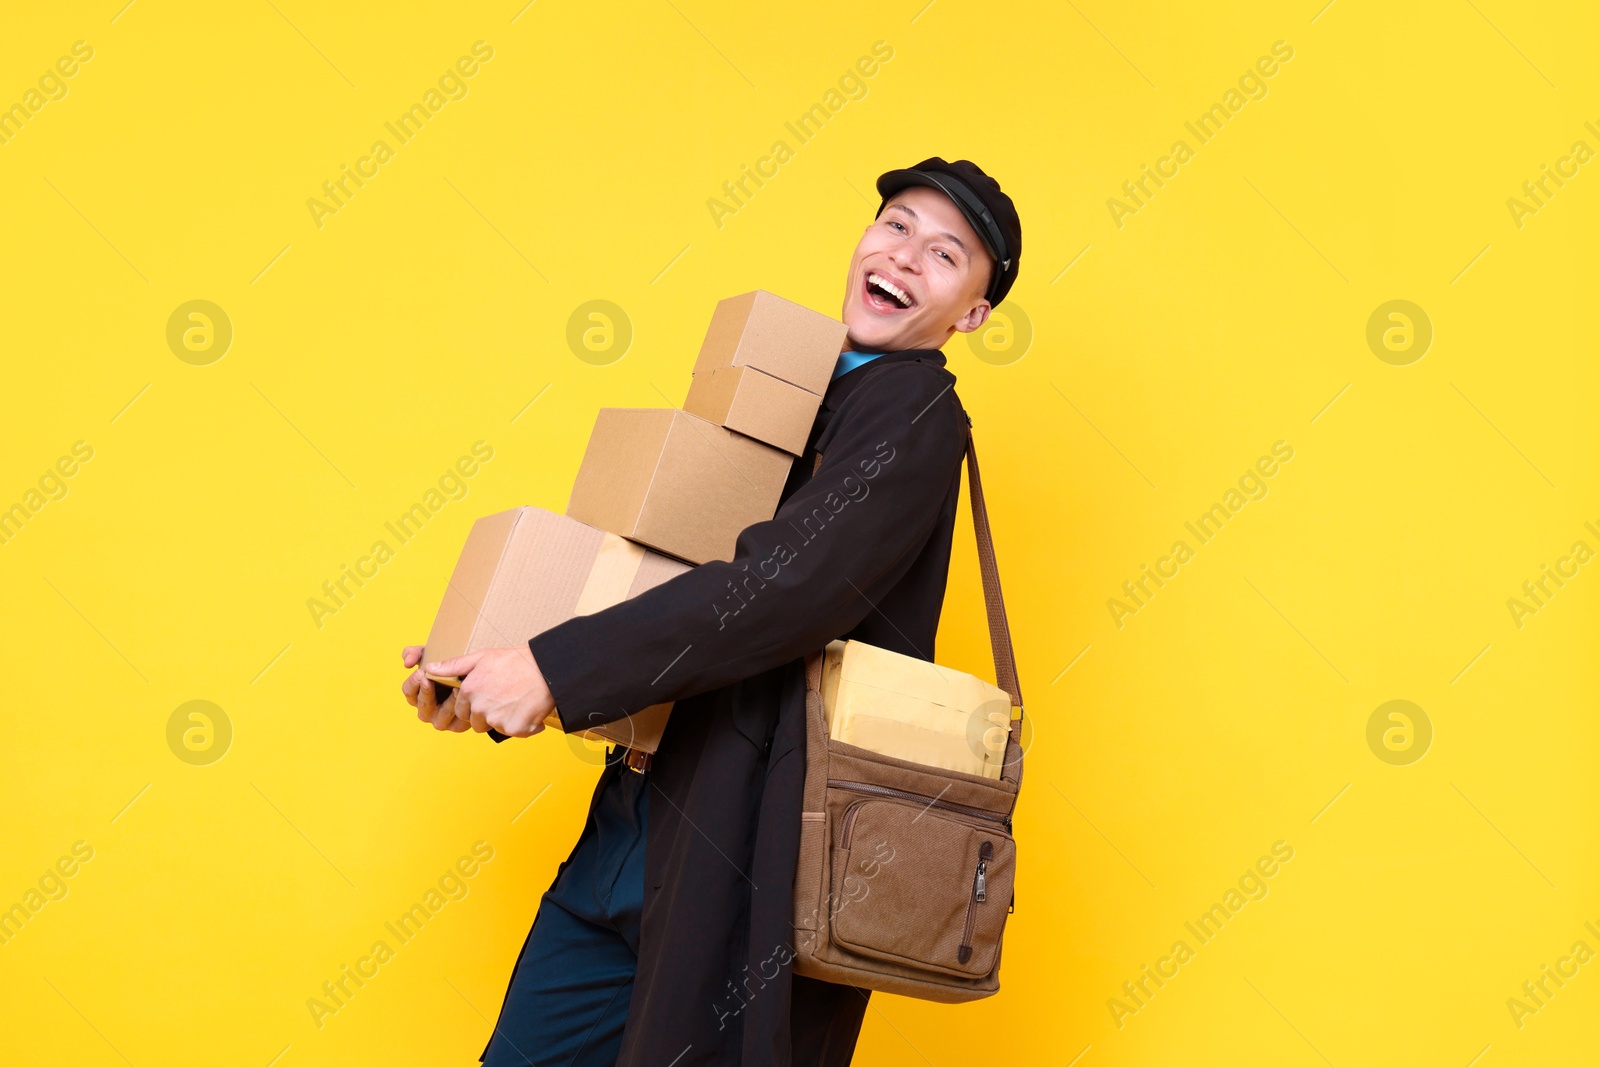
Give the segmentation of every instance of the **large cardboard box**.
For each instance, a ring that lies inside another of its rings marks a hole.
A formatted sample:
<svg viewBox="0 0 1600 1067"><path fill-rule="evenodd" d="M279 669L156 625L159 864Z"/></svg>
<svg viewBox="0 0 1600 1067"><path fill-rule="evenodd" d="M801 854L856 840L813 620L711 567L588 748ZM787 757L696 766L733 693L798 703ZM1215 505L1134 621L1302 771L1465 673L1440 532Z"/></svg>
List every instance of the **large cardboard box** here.
<svg viewBox="0 0 1600 1067"><path fill-rule="evenodd" d="M636 595L690 569L688 565L562 515L534 507L518 507L476 520L448 585L426 643L423 662L438 661L488 647L516 645L574 616L589 614ZM580 733L595 740L607 740L647 752L656 751L672 704L653 705L617 721ZM565 729L556 713L546 723ZM459 684L460 679L436 678L446 684Z"/></svg>
<svg viewBox="0 0 1600 1067"><path fill-rule="evenodd" d="M826 390L846 340L847 328L842 322L760 289L718 302L694 368L695 377L726 367L749 366L821 396Z"/></svg>
<svg viewBox="0 0 1600 1067"><path fill-rule="evenodd" d="M821 400L820 396L749 366L734 366L695 375L684 404L685 411L795 455L803 454Z"/></svg>
<svg viewBox="0 0 1600 1067"><path fill-rule="evenodd" d="M609 408L600 410L566 510L575 519L693 563L732 559L738 534L747 526L773 517L794 456L700 418L675 409Z"/></svg>

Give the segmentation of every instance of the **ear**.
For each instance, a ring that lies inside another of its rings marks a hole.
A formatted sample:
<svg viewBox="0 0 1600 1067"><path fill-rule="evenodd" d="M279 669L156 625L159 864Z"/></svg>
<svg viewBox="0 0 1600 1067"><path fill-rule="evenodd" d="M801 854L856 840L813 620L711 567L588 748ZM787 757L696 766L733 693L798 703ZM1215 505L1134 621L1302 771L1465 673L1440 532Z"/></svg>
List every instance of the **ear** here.
<svg viewBox="0 0 1600 1067"><path fill-rule="evenodd" d="M956 331L964 333L970 333L982 326L987 320L992 309L987 299L980 299L955 325Z"/></svg>
<svg viewBox="0 0 1600 1067"><path fill-rule="evenodd" d="M960 332L969 333L981 327L988 317L991 307L986 295L998 266L993 260L988 259L988 269L984 271L981 284L973 295L974 305L956 325L956 329Z"/></svg>

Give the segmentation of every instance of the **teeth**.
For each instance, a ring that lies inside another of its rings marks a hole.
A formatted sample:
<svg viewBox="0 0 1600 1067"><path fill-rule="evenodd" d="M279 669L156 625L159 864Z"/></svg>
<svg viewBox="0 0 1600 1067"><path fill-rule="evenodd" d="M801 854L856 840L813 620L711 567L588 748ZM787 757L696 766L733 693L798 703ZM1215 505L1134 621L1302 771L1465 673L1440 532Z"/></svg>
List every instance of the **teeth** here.
<svg viewBox="0 0 1600 1067"><path fill-rule="evenodd" d="M874 272L869 272L867 279L870 284L874 284L890 294L904 307L910 307L912 302L910 296L891 282Z"/></svg>

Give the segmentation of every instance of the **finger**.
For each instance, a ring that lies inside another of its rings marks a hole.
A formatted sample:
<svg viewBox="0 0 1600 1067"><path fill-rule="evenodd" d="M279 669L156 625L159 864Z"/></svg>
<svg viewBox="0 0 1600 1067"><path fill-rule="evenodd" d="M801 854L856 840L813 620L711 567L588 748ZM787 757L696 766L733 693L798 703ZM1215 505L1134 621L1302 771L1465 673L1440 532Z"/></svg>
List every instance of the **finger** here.
<svg viewBox="0 0 1600 1067"><path fill-rule="evenodd" d="M479 711L474 710L470 712L470 725L473 730L480 733L486 733L490 727L484 714Z"/></svg>
<svg viewBox="0 0 1600 1067"><path fill-rule="evenodd" d="M445 676L458 677L467 673L476 665L483 653L479 651L441 661L426 663L424 669L431 674Z"/></svg>
<svg viewBox="0 0 1600 1067"><path fill-rule="evenodd" d="M424 687L425 679L419 670L406 677L402 684L402 693L404 697L411 706L417 707L419 691Z"/></svg>
<svg viewBox="0 0 1600 1067"><path fill-rule="evenodd" d="M440 705L435 712L433 722L435 729L441 731L449 729L455 717L451 699L447 699L444 705Z"/></svg>
<svg viewBox="0 0 1600 1067"><path fill-rule="evenodd" d="M414 667L420 662L424 648L424 646L416 645L405 646L402 653L403 665L407 667Z"/></svg>
<svg viewBox="0 0 1600 1067"><path fill-rule="evenodd" d="M433 686L430 684L419 686L416 697L412 702L417 709L417 716L420 721L431 722L437 710L435 703Z"/></svg>

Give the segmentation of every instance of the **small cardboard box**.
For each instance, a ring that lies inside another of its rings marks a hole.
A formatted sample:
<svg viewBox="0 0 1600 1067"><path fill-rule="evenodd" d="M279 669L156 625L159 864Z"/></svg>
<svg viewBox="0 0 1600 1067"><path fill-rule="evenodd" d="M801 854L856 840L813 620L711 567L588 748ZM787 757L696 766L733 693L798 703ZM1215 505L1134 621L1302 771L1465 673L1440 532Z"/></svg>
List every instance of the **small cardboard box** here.
<svg viewBox="0 0 1600 1067"><path fill-rule="evenodd" d="M818 395L765 373L751 366L734 366L695 375L683 407L685 411L795 455L803 454L821 399Z"/></svg>
<svg viewBox="0 0 1600 1067"><path fill-rule="evenodd" d="M572 518L693 563L732 559L738 534L747 526L773 517L794 456L677 409L601 408L575 481L567 512Z"/></svg>
<svg viewBox="0 0 1600 1067"><path fill-rule="evenodd" d="M422 662L443 660L488 647L515 645L575 616L589 614L636 595L690 569L684 564L570 518L533 507L519 507L477 519L453 572L427 640ZM654 705L611 723L579 732L590 739L611 741L650 753L657 749L672 704ZM448 685L460 685L460 678L434 678ZM545 721L564 730L556 713Z"/></svg>
<svg viewBox="0 0 1600 1067"><path fill-rule="evenodd" d="M750 366L820 396L826 389L846 340L847 328L842 322L760 289L718 302L694 368L695 377L726 367Z"/></svg>
<svg viewBox="0 0 1600 1067"><path fill-rule="evenodd" d="M1004 691L976 677L912 657L856 641L833 641L826 645L821 690L830 738L901 759L998 780L1002 774L1011 713L1011 699Z"/></svg>

